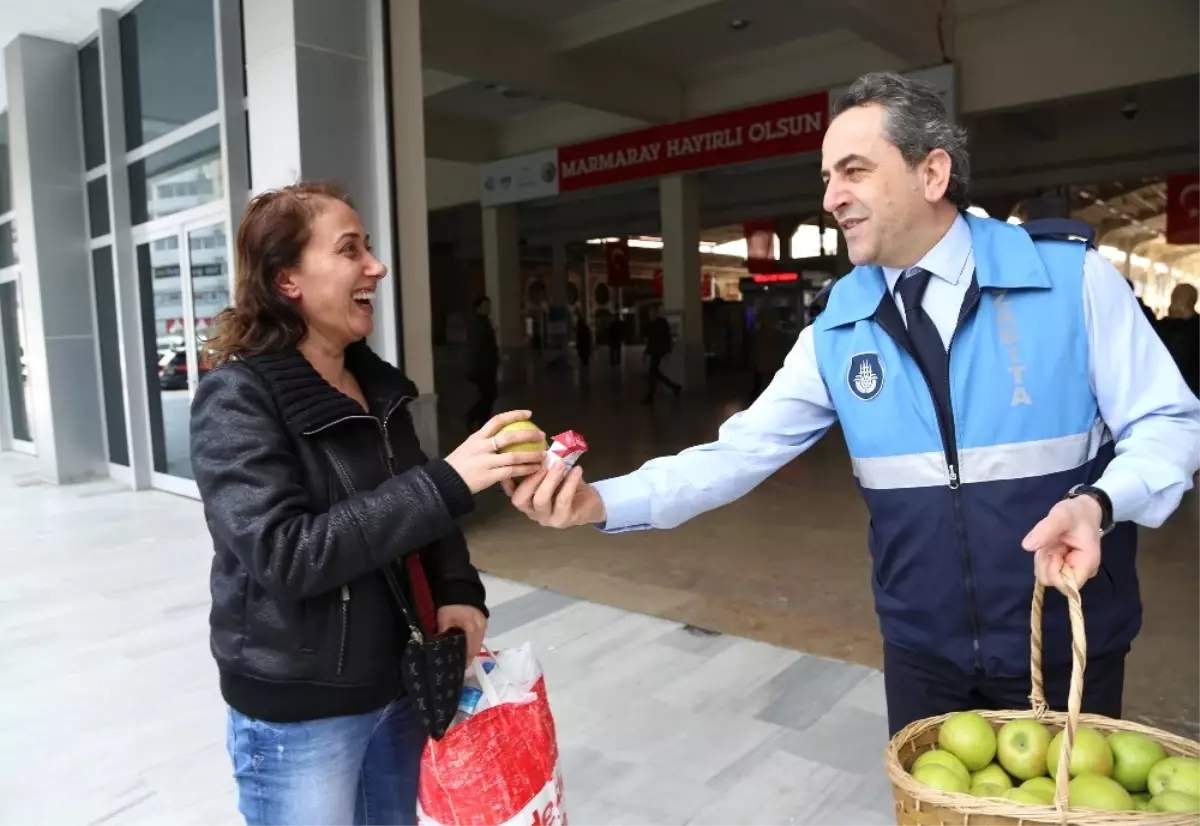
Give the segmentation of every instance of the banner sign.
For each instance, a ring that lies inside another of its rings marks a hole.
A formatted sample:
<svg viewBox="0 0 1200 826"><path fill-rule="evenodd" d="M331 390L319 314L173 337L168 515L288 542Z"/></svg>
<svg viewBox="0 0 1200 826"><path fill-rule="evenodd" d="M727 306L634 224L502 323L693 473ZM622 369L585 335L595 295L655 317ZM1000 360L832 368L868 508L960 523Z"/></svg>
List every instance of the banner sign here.
<svg viewBox="0 0 1200 826"><path fill-rule="evenodd" d="M482 166L482 206L494 206L558 195L558 149L550 149L507 158Z"/></svg>
<svg viewBox="0 0 1200 826"><path fill-rule="evenodd" d="M622 238L617 241L604 243L607 268L607 282L610 287L620 287L629 285L631 281L631 271L628 250L628 238Z"/></svg>
<svg viewBox="0 0 1200 826"><path fill-rule="evenodd" d="M1200 243L1200 175L1194 174L1188 175L1167 176L1166 241L1171 244L1191 244Z"/></svg>
<svg viewBox="0 0 1200 826"><path fill-rule="evenodd" d="M484 207L555 196L560 193L817 151L827 127L831 100L847 87L838 88L750 107L499 160L481 166L481 202ZM955 116L954 89L954 66L948 64L906 74L932 82L944 99L952 120Z"/></svg>
<svg viewBox="0 0 1200 826"><path fill-rule="evenodd" d="M619 135L559 148L560 191L570 191L647 178L657 177L817 150L826 127L827 97L825 91L815 94Z"/></svg>

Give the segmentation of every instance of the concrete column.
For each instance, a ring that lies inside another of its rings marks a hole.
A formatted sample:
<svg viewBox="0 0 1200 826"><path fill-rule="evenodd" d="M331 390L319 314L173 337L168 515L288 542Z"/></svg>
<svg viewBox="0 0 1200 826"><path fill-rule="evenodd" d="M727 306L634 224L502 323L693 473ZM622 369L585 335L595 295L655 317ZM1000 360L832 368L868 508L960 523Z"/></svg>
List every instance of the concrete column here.
<svg viewBox="0 0 1200 826"><path fill-rule="evenodd" d="M666 366L689 391L704 389L705 375L701 291L699 186L695 175L669 176L660 180L660 202L663 248L663 313L674 327L678 325L680 333L675 342L672 355Z"/></svg>
<svg viewBox="0 0 1200 826"><path fill-rule="evenodd" d="M378 256L395 276L396 269L392 245L391 184L392 176L387 137L384 37L407 33L412 23L403 17L418 14L414 3L394 2L390 7L403 21L394 21L389 34L384 27L383 0L343 0L334 4L321 0L256 0L242 5L250 128L250 177L256 193L305 180L333 180L348 189ZM396 277L382 280L376 298L375 329L368 342L383 359L400 364L398 292ZM433 400L418 400L412 408L424 449L436 451L436 429L432 416ZM432 393L432 368L413 375L423 393ZM393 49L393 56L403 68L408 57L403 49ZM408 69L394 74L402 83ZM410 246L425 248L423 238ZM420 295L412 300L420 308ZM398 153L412 150L397 146Z"/></svg>
<svg viewBox="0 0 1200 826"><path fill-rule="evenodd" d="M514 205L483 208L483 241L486 291L491 302L493 323L495 327L501 355L501 381L521 384L526 378L526 340L521 305L520 258L518 214Z"/></svg>
<svg viewBox="0 0 1200 826"><path fill-rule="evenodd" d="M151 388L147 372L139 279L131 235L131 201L126 153L125 115L118 12L102 8L98 13L102 100L105 134L109 209L112 232L112 253L120 356L131 486L136 490L150 488L153 465L153 451L149 418L151 391L157 401L157 387Z"/></svg>
<svg viewBox="0 0 1200 826"><path fill-rule="evenodd" d="M108 475L92 290L82 286L90 272L77 51L74 45L21 35L4 47L9 119L13 201L18 239L26 338L26 351L34 397L30 420L42 475L57 483L72 483Z"/></svg>
<svg viewBox="0 0 1200 826"><path fill-rule="evenodd" d="M401 298L404 367L408 375L418 386L421 395L411 408L418 435L427 454L438 455L437 411L434 373L425 140L421 42L420 3L388 0L390 4L392 75L392 106L397 226L400 243L398 280Z"/></svg>

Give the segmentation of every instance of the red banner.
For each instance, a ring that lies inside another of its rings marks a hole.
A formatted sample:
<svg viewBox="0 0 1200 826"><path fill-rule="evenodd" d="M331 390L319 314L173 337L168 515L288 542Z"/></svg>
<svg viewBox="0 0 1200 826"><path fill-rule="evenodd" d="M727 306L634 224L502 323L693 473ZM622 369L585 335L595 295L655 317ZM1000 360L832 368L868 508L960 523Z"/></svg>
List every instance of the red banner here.
<svg viewBox="0 0 1200 826"><path fill-rule="evenodd" d="M1200 243L1200 174L1168 176L1167 183L1166 239L1170 244L1193 244Z"/></svg>
<svg viewBox="0 0 1200 826"><path fill-rule="evenodd" d="M773 221L753 221L744 223L743 227L747 246L747 271L752 272L764 271L763 265L769 262L773 265L775 258L774 248L775 236L775 225ZM773 269L772 266L765 269Z"/></svg>
<svg viewBox="0 0 1200 826"><path fill-rule="evenodd" d="M629 285L631 280L628 247L628 241L625 237L618 241L605 243L608 283L610 287L621 287Z"/></svg>
<svg viewBox="0 0 1200 826"><path fill-rule="evenodd" d="M827 124L828 92L823 92L619 135L559 148L558 153L560 191L569 191L647 178L818 150Z"/></svg>

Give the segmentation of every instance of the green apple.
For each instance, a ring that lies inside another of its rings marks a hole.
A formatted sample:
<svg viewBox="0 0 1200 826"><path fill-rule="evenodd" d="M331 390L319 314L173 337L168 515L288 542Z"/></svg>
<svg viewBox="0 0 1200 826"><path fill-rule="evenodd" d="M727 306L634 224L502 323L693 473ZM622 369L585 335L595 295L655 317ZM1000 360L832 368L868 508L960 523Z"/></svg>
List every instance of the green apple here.
<svg viewBox="0 0 1200 826"><path fill-rule="evenodd" d="M997 760L1007 773L1019 780L1026 780L1046 774L1046 755L1051 739L1049 732L1041 723L1031 719L1019 719L1006 722L997 733Z"/></svg>
<svg viewBox="0 0 1200 826"><path fill-rule="evenodd" d="M1153 797L1148 805L1148 810L1154 812L1193 812L1200 811L1200 797L1177 791L1167 790Z"/></svg>
<svg viewBox="0 0 1200 826"><path fill-rule="evenodd" d="M1070 776L1075 777L1087 774L1109 777L1112 773L1113 763L1113 753L1108 743L1102 735L1090 727L1080 726L1076 732L1074 747L1072 751L1070 765ZM1056 776L1062 744L1063 732L1059 732L1052 740L1047 751L1047 762L1048 774L1052 779Z"/></svg>
<svg viewBox="0 0 1200 826"><path fill-rule="evenodd" d="M1139 733L1119 731L1109 735L1108 741L1114 757L1112 777L1130 792L1146 791L1149 772L1152 767L1167 757L1165 750L1156 740Z"/></svg>
<svg viewBox="0 0 1200 826"><path fill-rule="evenodd" d="M1132 797L1134 811L1149 811L1149 801L1136 797Z"/></svg>
<svg viewBox="0 0 1200 826"><path fill-rule="evenodd" d="M969 793L975 797L1002 798L1005 796L1007 789L997 784L989 783L976 783L971 786Z"/></svg>
<svg viewBox="0 0 1200 826"><path fill-rule="evenodd" d="M967 780L953 770L937 764L928 764L913 772L913 778L918 782L926 786L947 792L960 793L967 793L969 789Z"/></svg>
<svg viewBox="0 0 1200 826"><path fill-rule="evenodd" d="M970 783L970 773L960 759L944 749L932 749L919 756L912 766L911 772L915 773L922 766L934 764L945 766L960 775L966 782Z"/></svg>
<svg viewBox="0 0 1200 826"><path fill-rule="evenodd" d="M1144 793L1135 793L1131 795L1136 805L1139 801L1144 804L1148 804L1152 796L1148 793L1142 792Z"/></svg>
<svg viewBox="0 0 1200 826"><path fill-rule="evenodd" d="M1019 787L1008 790L1004 795L1004 798L1022 804L1044 806L1053 805L1054 800L1053 796L1049 796L1024 788Z"/></svg>
<svg viewBox="0 0 1200 826"><path fill-rule="evenodd" d="M1178 791L1200 798L1200 761L1194 758L1168 757L1151 768L1148 777L1148 788L1151 795L1156 797L1165 791Z"/></svg>
<svg viewBox="0 0 1200 826"><path fill-rule="evenodd" d="M1133 811L1134 805L1131 796L1119 783L1106 776L1095 774L1084 774L1076 777L1069 782L1069 805L1094 809L1102 811Z"/></svg>
<svg viewBox="0 0 1200 826"><path fill-rule="evenodd" d="M968 770L976 771L988 765L994 758L997 746L995 732L991 725L980 715L974 712L961 712L951 715L942 725L939 732L939 746L949 751L961 760Z"/></svg>
<svg viewBox="0 0 1200 826"><path fill-rule="evenodd" d="M971 775L971 785L987 784L999 786L1003 790L1007 790L1013 787L1012 780L1002 767L996 763L990 763L989 765Z"/></svg>
<svg viewBox="0 0 1200 826"><path fill-rule="evenodd" d="M1046 795L1052 800L1056 797L1056 785L1055 780L1045 776L1031 778L1022 783L1020 788L1032 791L1038 794Z"/></svg>
<svg viewBox="0 0 1200 826"><path fill-rule="evenodd" d="M547 451L547 445L544 438L539 437L537 440L510 445L500 449L500 453L525 452ZM504 426L496 434L514 431L528 430L536 432L541 429L530 420L521 420Z"/></svg>

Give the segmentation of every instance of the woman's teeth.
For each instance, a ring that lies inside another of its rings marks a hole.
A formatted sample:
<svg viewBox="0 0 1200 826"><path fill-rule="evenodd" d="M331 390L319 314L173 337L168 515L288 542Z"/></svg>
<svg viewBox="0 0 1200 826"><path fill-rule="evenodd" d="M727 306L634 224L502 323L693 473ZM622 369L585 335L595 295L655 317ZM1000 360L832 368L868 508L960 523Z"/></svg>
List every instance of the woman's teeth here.
<svg viewBox="0 0 1200 826"><path fill-rule="evenodd" d="M373 294L371 291L363 290L354 292L352 297L355 302L371 305L373 301Z"/></svg>

